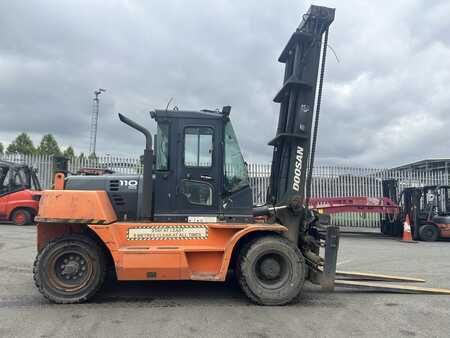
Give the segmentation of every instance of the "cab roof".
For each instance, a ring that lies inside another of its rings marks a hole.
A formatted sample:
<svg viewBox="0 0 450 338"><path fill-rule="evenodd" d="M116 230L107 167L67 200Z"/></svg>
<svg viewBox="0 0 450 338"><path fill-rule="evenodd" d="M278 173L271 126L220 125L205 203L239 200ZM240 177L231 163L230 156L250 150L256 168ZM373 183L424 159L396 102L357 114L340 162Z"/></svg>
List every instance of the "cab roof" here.
<svg viewBox="0 0 450 338"><path fill-rule="evenodd" d="M203 119L223 119L228 118L231 107L228 108L224 107L222 111L216 110L207 110L205 109L196 111L194 110L180 110L174 109L170 110L164 109L157 109L150 112L151 117L156 120L160 119L175 118Z"/></svg>
<svg viewBox="0 0 450 338"><path fill-rule="evenodd" d="M0 167L5 168L20 168L27 167L27 165L23 164L16 163L8 161L0 160Z"/></svg>

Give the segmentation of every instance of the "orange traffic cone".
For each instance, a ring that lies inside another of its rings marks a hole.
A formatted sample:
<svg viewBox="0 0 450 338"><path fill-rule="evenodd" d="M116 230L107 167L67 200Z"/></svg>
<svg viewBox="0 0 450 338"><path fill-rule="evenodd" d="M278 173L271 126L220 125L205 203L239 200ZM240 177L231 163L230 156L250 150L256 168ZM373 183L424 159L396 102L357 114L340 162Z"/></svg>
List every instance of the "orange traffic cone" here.
<svg viewBox="0 0 450 338"><path fill-rule="evenodd" d="M403 235L402 240L403 242L418 243L412 239L411 226L409 216L407 214L403 225Z"/></svg>

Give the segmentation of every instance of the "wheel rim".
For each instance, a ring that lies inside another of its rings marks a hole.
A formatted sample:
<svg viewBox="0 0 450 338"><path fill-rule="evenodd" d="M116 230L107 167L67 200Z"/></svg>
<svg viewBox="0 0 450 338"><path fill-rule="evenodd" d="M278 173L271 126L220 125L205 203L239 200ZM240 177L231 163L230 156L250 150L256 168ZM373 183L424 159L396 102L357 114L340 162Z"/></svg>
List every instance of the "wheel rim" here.
<svg viewBox="0 0 450 338"><path fill-rule="evenodd" d="M14 219L15 223L20 224L24 224L26 220L26 216L23 212L20 212L16 213L16 214Z"/></svg>
<svg viewBox="0 0 450 338"><path fill-rule="evenodd" d="M92 261L87 254L76 247L71 248L65 248L64 250L60 250L56 252L50 257L48 266L47 267L47 272L50 284L56 289L66 293L77 292L89 283L94 274L93 264Z"/></svg>
<svg viewBox="0 0 450 338"><path fill-rule="evenodd" d="M430 227L425 227L427 228L423 229L423 234L425 239L429 239L428 240L433 238L434 236L434 229Z"/></svg>
<svg viewBox="0 0 450 338"><path fill-rule="evenodd" d="M265 288L270 289L278 289L288 281L291 274L291 265L289 259L282 253L273 251L273 252L264 253L258 257L254 265L254 273L259 284Z"/></svg>

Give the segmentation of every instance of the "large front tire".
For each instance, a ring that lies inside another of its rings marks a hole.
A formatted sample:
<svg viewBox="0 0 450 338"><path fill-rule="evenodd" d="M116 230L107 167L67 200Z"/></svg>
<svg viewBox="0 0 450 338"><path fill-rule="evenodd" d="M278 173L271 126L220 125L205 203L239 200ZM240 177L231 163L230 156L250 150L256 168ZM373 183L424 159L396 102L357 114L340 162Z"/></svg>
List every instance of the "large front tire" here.
<svg viewBox="0 0 450 338"><path fill-rule="evenodd" d="M35 283L40 292L48 299L53 302L62 304L79 303L87 301L99 290L103 283L106 272L106 262L104 253L97 243L91 239L85 236L75 235L66 235L48 243L37 256L34 265L34 277Z"/></svg>
<svg viewBox="0 0 450 338"><path fill-rule="evenodd" d="M419 236L422 241L433 242L431 241L436 241L439 237L439 229L435 226L431 224L424 224L426 225L422 225L419 229Z"/></svg>
<svg viewBox="0 0 450 338"><path fill-rule="evenodd" d="M297 247L290 241L280 236L265 236L249 242L243 248L238 258L236 270L239 283L242 289L249 298L256 303L262 305L283 305L298 301L300 295L303 288L305 277L305 263L303 255Z"/></svg>

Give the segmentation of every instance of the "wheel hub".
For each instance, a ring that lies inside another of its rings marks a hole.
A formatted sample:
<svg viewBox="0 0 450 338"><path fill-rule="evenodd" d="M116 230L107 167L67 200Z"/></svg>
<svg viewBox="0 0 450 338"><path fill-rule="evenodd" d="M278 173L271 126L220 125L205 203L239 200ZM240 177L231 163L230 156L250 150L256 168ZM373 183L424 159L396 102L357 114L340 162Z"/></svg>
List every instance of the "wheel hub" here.
<svg viewBox="0 0 450 338"><path fill-rule="evenodd" d="M281 271L281 267L278 261L273 258L265 258L261 263L261 270L260 270L263 277L269 280L273 280L279 277Z"/></svg>
<svg viewBox="0 0 450 338"><path fill-rule="evenodd" d="M83 278L86 272L86 264L85 260L81 255L75 254L66 254L68 255L63 255L59 258L55 267L56 273L60 280L67 281L71 281L76 282Z"/></svg>
<svg viewBox="0 0 450 338"><path fill-rule="evenodd" d="M70 275L77 274L80 269L80 265L76 262L71 261L66 265L64 267L62 272L61 273L65 275Z"/></svg>
<svg viewBox="0 0 450 338"><path fill-rule="evenodd" d="M25 220L25 216L21 213L19 213L16 217L16 221L20 223L24 222Z"/></svg>
<svg viewBox="0 0 450 338"><path fill-rule="evenodd" d="M288 280L289 276L288 262L282 253L276 252L270 252L261 256L256 262L254 268L255 273L259 283L266 288L276 288L283 284Z"/></svg>

